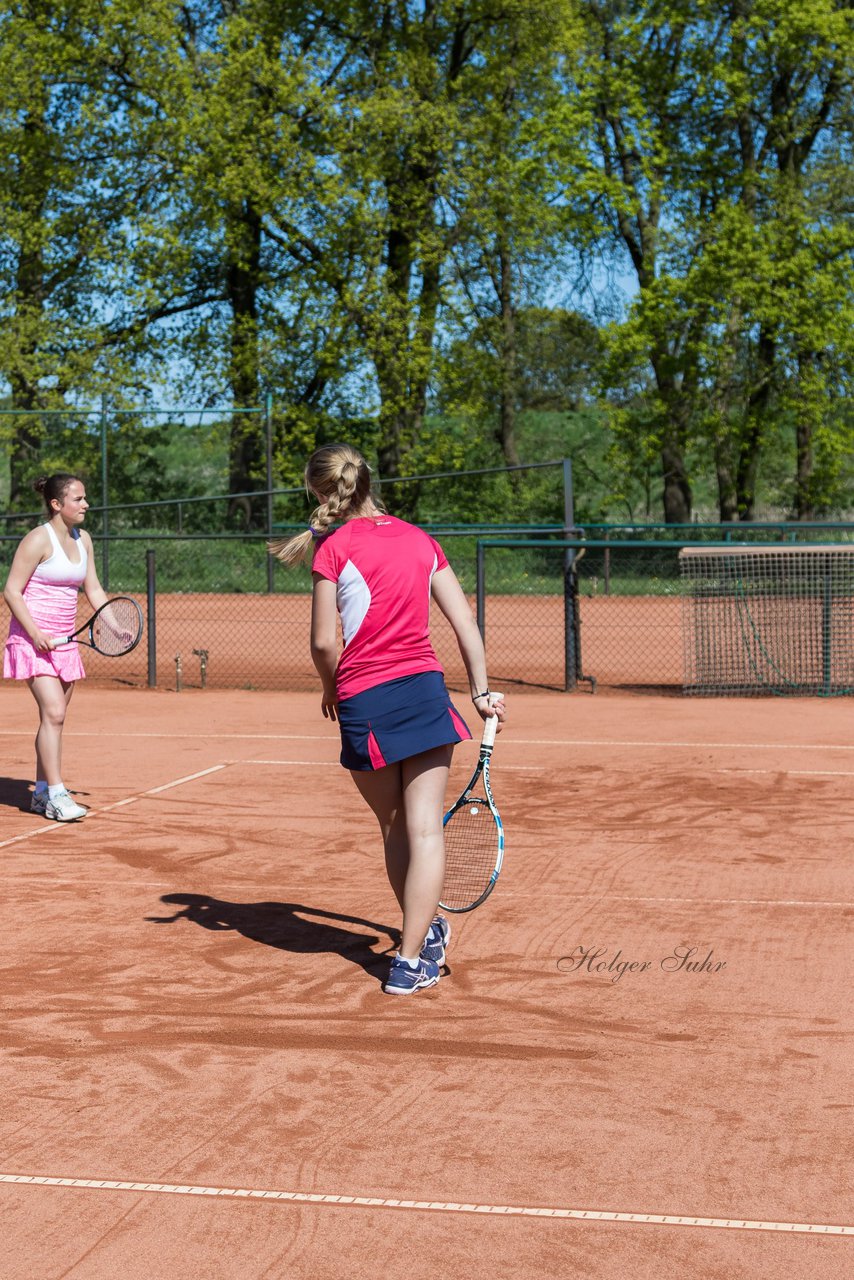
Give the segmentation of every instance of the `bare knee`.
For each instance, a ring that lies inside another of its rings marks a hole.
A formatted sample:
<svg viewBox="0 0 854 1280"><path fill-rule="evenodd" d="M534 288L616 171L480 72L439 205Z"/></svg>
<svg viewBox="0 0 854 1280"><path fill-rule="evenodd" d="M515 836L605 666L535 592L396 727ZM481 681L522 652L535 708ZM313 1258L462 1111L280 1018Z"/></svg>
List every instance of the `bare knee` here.
<svg viewBox="0 0 854 1280"><path fill-rule="evenodd" d="M41 724L56 730L62 729L66 716L66 707L64 702L57 704L41 705L39 709L40 713L40 722Z"/></svg>
<svg viewBox="0 0 854 1280"><path fill-rule="evenodd" d="M407 827L407 834L411 847L428 845L432 842L440 840L442 830L441 813L437 819L435 815L420 815L413 817L408 816Z"/></svg>

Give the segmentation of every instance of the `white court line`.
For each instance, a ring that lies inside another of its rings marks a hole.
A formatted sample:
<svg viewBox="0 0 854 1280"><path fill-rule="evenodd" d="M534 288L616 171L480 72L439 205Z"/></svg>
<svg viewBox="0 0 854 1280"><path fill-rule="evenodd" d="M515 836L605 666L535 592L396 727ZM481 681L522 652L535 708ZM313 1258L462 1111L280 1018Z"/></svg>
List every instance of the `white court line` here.
<svg viewBox="0 0 854 1280"><path fill-rule="evenodd" d="M747 769L725 768L717 771L720 772L742 774L757 774L766 775L783 773L787 776L833 776L854 777L854 771L808 770L774 769Z"/></svg>
<svg viewBox="0 0 854 1280"><path fill-rule="evenodd" d="M219 764L198 772L176 779L168 783L130 796L108 805L88 811L85 821L89 822L103 814L128 805L148 796L156 795L199 778L224 769L228 764ZM16 843L61 830L65 827L65 823L58 822L42 826L0 842L0 849Z"/></svg>
<svg viewBox="0 0 854 1280"><path fill-rule="evenodd" d="M333 740L338 736L331 733L323 734L223 733L211 732L182 733L172 732L167 729L156 732L124 732L114 729L110 731L110 737L121 738L146 738L159 739L170 738L196 740L200 738L213 739L279 740L286 741L294 740L327 741ZM103 732L66 730L63 736L84 738L93 737L99 738L104 736ZM24 730L0 730L0 737L13 736L32 737L32 732Z"/></svg>
<svg viewBox="0 0 854 1280"><path fill-rule="evenodd" d="M410 1200L317 1193L306 1193L267 1189L228 1188L199 1185L188 1185L7 1174L0 1173L0 1183L56 1187L72 1187L99 1190L126 1191L242 1199L258 1199L317 1205L335 1205L455 1213L630 1223L641 1225L662 1225L844 1236L854 1235L854 1226L834 1224L748 1220L550 1207L537 1207Z"/></svg>
<svg viewBox="0 0 854 1280"><path fill-rule="evenodd" d="M854 751L854 744L817 743L813 744L744 742L700 741L581 739L526 739L513 736L508 736L507 745L529 745L598 747L679 748L803 751ZM215 739L290 741L337 741L337 736L329 733L317 734L212 733L200 731L196 733L152 732L123 732L115 729L110 731L110 736L116 738L188 739L186 740ZM103 732L75 731L66 730L64 737L104 737ZM33 737L30 730L0 730L0 736Z"/></svg>
<svg viewBox="0 0 854 1280"><path fill-rule="evenodd" d="M854 777L854 771L830 770L793 770L784 768L772 769L744 769L725 767L711 770L711 772L752 775L762 775L809 776ZM227 762L232 765L250 765L306 767L312 768L320 766L331 767L340 767L338 761L312 761L301 759L246 759ZM526 765L508 764L502 759L496 767L502 773L512 771L541 773L547 766L534 764Z"/></svg>
<svg viewBox="0 0 854 1280"><path fill-rule="evenodd" d="M587 894L555 894L556 897L582 901L592 900L604 903L615 901L634 903L665 903L702 906L711 905L743 905L777 907L809 907L850 909L854 904L850 901L737 899L699 898L664 896L648 896L605 894L600 896L593 893ZM502 896L541 898L542 894L522 894L509 891Z"/></svg>
<svg viewBox="0 0 854 1280"><path fill-rule="evenodd" d="M329 767L341 768L339 761L314 761L286 759L247 759L228 762L233 765L255 765L280 766Z"/></svg>
<svg viewBox="0 0 854 1280"><path fill-rule="evenodd" d="M601 894L595 893L557 893L553 896L562 900L589 902L603 906L611 902L644 903L664 903L689 906L732 905L739 906L829 908L850 910L854 905L854 901L697 898L668 896L650 896ZM102 876L82 877L57 877L50 875L49 886L64 885L104 888L122 888L169 889L177 892L175 881L151 881L106 880ZM46 873L37 871L11 872L4 873L4 880L43 881ZM504 889L501 897L523 900L541 900L542 894L538 892L525 892ZM219 893L235 893L244 889L246 884L244 880L221 883Z"/></svg>
<svg viewBox="0 0 854 1280"><path fill-rule="evenodd" d="M285 759L247 759L230 761L231 765L298 766L312 768L319 767L332 767L340 769L342 765L337 761L316 761ZM541 766L531 765L512 765L502 762L501 771L541 772Z"/></svg>

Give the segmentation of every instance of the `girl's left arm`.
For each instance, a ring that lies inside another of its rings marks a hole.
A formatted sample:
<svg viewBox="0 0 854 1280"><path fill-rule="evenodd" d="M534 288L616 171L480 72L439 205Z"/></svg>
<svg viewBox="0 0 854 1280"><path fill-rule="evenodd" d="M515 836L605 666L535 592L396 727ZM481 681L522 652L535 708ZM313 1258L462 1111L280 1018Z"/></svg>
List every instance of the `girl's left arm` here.
<svg viewBox="0 0 854 1280"><path fill-rule="evenodd" d="M313 573L313 583L311 627L311 656L323 684L322 708L323 716L336 721L337 696L335 681L335 672L337 663L337 587L335 583L319 574Z"/></svg>
<svg viewBox="0 0 854 1280"><path fill-rule="evenodd" d="M107 602L109 598L100 583L95 563L94 550L91 537L87 532L81 530L80 536L84 543L87 553L87 570L83 585L83 589L89 603L94 611Z"/></svg>

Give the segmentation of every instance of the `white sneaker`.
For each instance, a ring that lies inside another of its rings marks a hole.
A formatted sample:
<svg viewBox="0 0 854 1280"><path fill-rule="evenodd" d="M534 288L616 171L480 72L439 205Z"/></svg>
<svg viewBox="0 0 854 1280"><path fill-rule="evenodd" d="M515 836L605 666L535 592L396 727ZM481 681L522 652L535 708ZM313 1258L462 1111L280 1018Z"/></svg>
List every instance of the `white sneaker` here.
<svg viewBox="0 0 854 1280"><path fill-rule="evenodd" d="M67 822L86 817L87 809L77 804L66 789L56 795L53 799L48 799L44 811L45 817L62 822Z"/></svg>
<svg viewBox="0 0 854 1280"><path fill-rule="evenodd" d="M44 816L48 798L48 791L45 789L40 792L32 792L31 799L30 812Z"/></svg>

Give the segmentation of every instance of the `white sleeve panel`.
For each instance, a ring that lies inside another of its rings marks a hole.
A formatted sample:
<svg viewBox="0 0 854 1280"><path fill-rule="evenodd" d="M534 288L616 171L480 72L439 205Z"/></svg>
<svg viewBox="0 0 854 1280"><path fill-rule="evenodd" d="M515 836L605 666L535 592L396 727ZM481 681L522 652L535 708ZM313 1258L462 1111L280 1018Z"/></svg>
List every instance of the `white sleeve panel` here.
<svg viewBox="0 0 854 1280"><path fill-rule="evenodd" d="M371 603L371 593L366 581L352 561L348 559L339 576L337 584L337 605L341 617L344 645L349 644L363 622Z"/></svg>

